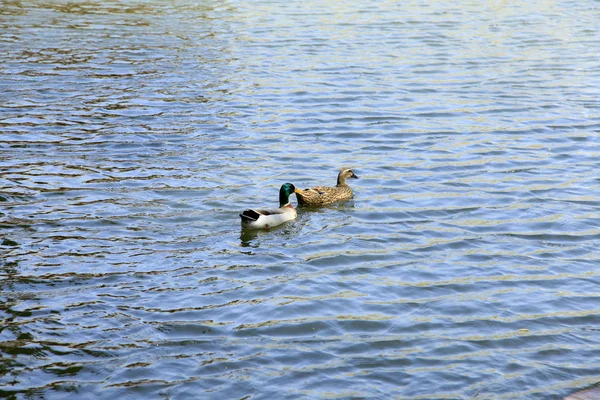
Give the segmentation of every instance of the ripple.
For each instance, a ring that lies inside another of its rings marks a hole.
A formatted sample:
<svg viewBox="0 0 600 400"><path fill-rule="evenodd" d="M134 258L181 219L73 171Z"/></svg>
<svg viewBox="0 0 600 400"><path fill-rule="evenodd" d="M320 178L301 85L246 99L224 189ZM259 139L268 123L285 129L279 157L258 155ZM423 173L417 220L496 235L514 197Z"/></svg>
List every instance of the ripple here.
<svg viewBox="0 0 600 400"><path fill-rule="evenodd" d="M0 353L0 393L9 397L71 397L84 392L96 397L190 397L190 393L227 398L562 398L581 390L593 392L598 381L598 255L598 106L597 101L596 8L590 2L543 5L519 2L509 6L403 3L343 4L337 3L223 2L87 2L55 4L34 0L4 4L0 38L7 52L0 76L0 204L0 255ZM270 231L241 231L238 213L248 207L276 206L282 180L301 186L332 185L341 166L352 166L362 178L352 183L354 200L316 210L299 208L297 219Z"/></svg>

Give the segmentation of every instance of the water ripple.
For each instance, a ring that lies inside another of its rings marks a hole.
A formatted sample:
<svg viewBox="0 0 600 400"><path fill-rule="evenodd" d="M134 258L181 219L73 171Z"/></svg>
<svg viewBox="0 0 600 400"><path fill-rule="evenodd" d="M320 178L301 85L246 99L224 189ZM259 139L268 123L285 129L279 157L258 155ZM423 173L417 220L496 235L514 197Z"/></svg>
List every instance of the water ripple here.
<svg viewBox="0 0 600 400"><path fill-rule="evenodd" d="M599 143L597 32L598 8L592 2L485 4L305 2L182 2L88 1L64 3L29 0L3 4L0 37L6 55L0 71L0 259L0 395L11 398L107 397L332 398L560 398L598 383L600 293L598 289ZM276 206L278 187L287 180L301 187L334 183L338 168L351 165L359 176L352 201L319 209L300 209L297 220L266 232L240 230L238 212L247 207Z"/></svg>

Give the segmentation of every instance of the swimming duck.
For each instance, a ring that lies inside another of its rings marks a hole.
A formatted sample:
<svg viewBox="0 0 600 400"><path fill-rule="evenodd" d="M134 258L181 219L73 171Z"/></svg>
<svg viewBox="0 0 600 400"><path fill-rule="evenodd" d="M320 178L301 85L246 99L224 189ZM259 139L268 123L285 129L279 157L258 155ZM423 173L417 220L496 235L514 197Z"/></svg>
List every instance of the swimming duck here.
<svg viewBox="0 0 600 400"><path fill-rule="evenodd" d="M279 195L280 207L277 209L248 209L239 214L241 218L241 223L243 227L259 229L267 229L281 224L288 221L296 218L297 214L295 209L289 199L291 194L298 191L292 183L285 183L280 187Z"/></svg>
<svg viewBox="0 0 600 400"><path fill-rule="evenodd" d="M337 185L333 187L318 186L302 190L295 191L298 202L299 205L310 206L320 206L330 204L337 201L349 200L353 196L353 191L346 182L346 178L358 178L351 169L342 169L339 173L337 179Z"/></svg>

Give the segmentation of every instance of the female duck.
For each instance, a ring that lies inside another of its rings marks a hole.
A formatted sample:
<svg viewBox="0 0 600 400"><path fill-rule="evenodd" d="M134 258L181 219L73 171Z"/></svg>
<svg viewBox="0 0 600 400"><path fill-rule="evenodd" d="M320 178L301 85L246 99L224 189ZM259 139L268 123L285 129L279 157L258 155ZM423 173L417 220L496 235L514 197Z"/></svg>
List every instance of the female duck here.
<svg viewBox="0 0 600 400"><path fill-rule="evenodd" d="M296 218L297 214L289 199L292 193L298 193L298 191L292 183L286 183L281 186L279 193L280 208L276 209L249 209L244 211L240 214L242 227L245 227L259 229L267 229L281 224L288 221Z"/></svg>
<svg viewBox="0 0 600 400"><path fill-rule="evenodd" d="M333 187L318 186L307 189L295 191L299 205L310 206L321 206L333 203L334 202L347 200L351 198L353 194L352 190L346 182L346 178L358 178L351 169L342 169L339 173L337 179L337 185Z"/></svg>

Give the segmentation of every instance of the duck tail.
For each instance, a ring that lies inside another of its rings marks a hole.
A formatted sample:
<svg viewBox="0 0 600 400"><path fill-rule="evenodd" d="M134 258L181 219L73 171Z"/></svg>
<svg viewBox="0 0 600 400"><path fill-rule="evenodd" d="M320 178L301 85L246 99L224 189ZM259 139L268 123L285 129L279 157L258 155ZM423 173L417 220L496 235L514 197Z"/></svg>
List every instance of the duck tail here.
<svg viewBox="0 0 600 400"><path fill-rule="evenodd" d="M260 216L260 214L253 210L249 209L244 211L240 214L238 215L240 216L242 220L251 221L257 221Z"/></svg>

